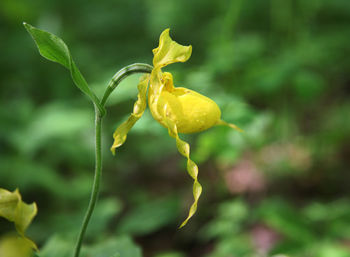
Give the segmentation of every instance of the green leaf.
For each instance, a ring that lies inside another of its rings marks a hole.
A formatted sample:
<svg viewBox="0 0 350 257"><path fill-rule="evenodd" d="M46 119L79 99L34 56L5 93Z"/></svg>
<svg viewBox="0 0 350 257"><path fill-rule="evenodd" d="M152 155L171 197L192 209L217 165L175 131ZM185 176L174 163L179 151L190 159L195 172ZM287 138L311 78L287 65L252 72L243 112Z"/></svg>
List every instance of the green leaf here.
<svg viewBox="0 0 350 257"><path fill-rule="evenodd" d="M106 239L92 246L88 247L83 247L81 257L87 257L91 256L96 257L142 257L142 253L141 248L134 243L130 237L126 236L119 237L114 237Z"/></svg>
<svg viewBox="0 0 350 257"><path fill-rule="evenodd" d="M83 76L74 62L67 46L64 41L55 35L45 31L36 28L24 22L23 24L35 42L41 55L45 58L51 61L56 62L60 64L69 69L73 80L77 87L89 97L98 108L102 115L105 111L96 95L92 92Z"/></svg>
<svg viewBox="0 0 350 257"><path fill-rule="evenodd" d="M238 200L234 200L221 203L218 208L217 214L215 219L203 226L203 227L200 231L200 238L206 240L210 240L218 238L225 238L231 236L239 236L242 232L242 226L249 218L249 211L248 207L244 201Z"/></svg>
<svg viewBox="0 0 350 257"><path fill-rule="evenodd" d="M71 238L64 237L62 236L55 235L49 238L49 239L41 249L40 252L40 257L69 257L73 256L74 244L74 240Z"/></svg>
<svg viewBox="0 0 350 257"><path fill-rule="evenodd" d="M88 228L86 232L85 238L88 240L92 239L96 237L96 235L100 235L104 233L104 231L108 230L109 226L116 216L121 210L121 203L117 199L111 198L107 198L105 199L101 199L95 209L93 214ZM50 216L46 221L50 226L56 233L70 233L75 234L80 228L81 218L82 218L81 214L86 208L80 210L78 207L79 211L75 212L58 212Z"/></svg>
<svg viewBox="0 0 350 257"><path fill-rule="evenodd" d="M179 208L179 202L177 197L171 196L166 196L161 199L157 199L149 202L142 203L129 212L120 222L118 226L117 233L122 234L143 235L151 233L171 223L175 223L178 214Z"/></svg>
<svg viewBox="0 0 350 257"><path fill-rule="evenodd" d="M81 252L80 256L83 257L142 257L142 252L139 246L134 243L130 237L126 236L122 236L120 237L114 237L104 238L99 242L88 245L84 245ZM73 256L74 244L74 240L68 236L56 235L51 237L48 241L43 247L40 252L40 257L69 257Z"/></svg>
<svg viewBox="0 0 350 257"><path fill-rule="evenodd" d="M317 237L312 230L310 222L300 215L297 209L294 208L289 204L281 199L277 198L273 198L265 201L261 204L260 208L256 211L259 215L263 222L280 233L288 238L301 243L308 244L313 241L315 241Z"/></svg>

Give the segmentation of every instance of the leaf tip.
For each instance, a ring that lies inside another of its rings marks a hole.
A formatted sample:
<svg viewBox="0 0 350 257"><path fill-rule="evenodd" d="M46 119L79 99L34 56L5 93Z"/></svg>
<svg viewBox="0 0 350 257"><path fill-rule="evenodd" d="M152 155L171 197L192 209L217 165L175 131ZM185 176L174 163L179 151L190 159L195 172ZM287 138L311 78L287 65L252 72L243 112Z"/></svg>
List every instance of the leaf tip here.
<svg viewBox="0 0 350 257"><path fill-rule="evenodd" d="M25 22L22 23L25 28L29 33L30 31L30 30L34 27L29 24Z"/></svg>
<svg viewBox="0 0 350 257"><path fill-rule="evenodd" d="M22 23L25 28L28 29L30 26L28 23L24 22Z"/></svg>

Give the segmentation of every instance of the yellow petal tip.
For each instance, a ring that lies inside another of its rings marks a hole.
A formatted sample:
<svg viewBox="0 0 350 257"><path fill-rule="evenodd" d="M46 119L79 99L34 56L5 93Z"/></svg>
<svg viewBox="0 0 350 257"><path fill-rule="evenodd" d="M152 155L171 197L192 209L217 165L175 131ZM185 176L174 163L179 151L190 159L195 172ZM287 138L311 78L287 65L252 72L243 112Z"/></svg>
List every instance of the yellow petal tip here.
<svg viewBox="0 0 350 257"><path fill-rule="evenodd" d="M227 126L236 130L242 133L246 132L245 131L237 126L237 125L230 123L228 123L222 120L221 120L216 124L219 125Z"/></svg>
<svg viewBox="0 0 350 257"><path fill-rule="evenodd" d="M177 228L179 229L183 228L187 223L187 220L186 220Z"/></svg>

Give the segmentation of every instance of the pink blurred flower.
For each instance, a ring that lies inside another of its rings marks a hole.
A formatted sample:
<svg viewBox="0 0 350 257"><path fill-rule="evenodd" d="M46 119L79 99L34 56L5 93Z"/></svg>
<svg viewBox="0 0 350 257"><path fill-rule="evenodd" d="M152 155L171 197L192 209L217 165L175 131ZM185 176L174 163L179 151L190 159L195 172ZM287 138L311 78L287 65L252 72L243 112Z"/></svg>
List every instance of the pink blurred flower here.
<svg viewBox="0 0 350 257"><path fill-rule="evenodd" d="M263 255L267 254L272 247L279 241L280 237L275 231L263 224L258 224L251 230L251 234L253 243L258 253Z"/></svg>
<svg viewBox="0 0 350 257"><path fill-rule="evenodd" d="M231 193L235 194L247 192L260 192L264 190L266 184L263 175L257 168L254 163L249 160L243 160L225 174L225 180L228 188Z"/></svg>

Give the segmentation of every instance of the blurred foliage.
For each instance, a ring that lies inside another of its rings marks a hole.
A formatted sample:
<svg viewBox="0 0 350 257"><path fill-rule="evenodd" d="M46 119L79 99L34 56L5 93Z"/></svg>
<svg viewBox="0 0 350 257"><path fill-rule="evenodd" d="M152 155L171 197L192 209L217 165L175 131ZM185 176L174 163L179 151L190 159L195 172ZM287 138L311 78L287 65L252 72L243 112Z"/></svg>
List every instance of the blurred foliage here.
<svg viewBox="0 0 350 257"><path fill-rule="evenodd" d="M136 62L152 63L151 49L157 46L159 33L170 26L173 38L181 44L193 44L193 55L187 63L170 67L176 85L188 87L212 98L221 107L223 118L238 125L245 130L244 135L220 126L195 135L183 136L192 145L192 159L199 164L199 179L204 187L197 214L185 228L176 230L191 203L191 180L185 172L185 163L177 153L174 140L167 136L167 131L154 121L148 111L131 131L125 144L114 157L110 153L113 131L130 113L136 97L137 75L123 81L108 103L106 119L103 128L103 146L104 168L101 194L89 228L82 256L120 257L163 257L206 256L211 257L250 256L350 257L350 173L350 118L349 86L350 80L350 0L260 0L256 1L228 0L213 1L207 0L132 1L2 0L0 5L0 187L13 191L19 188L25 202L37 202L39 213L26 234L40 245L40 256L70 256L88 200L92 181L94 161L93 107L74 85L65 69L40 57L34 44L22 25L23 20L60 36L68 45L80 70L99 97L115 72L124 66ZM0 219L0 232L2 236L14 229L4 220Z"/></svg>

